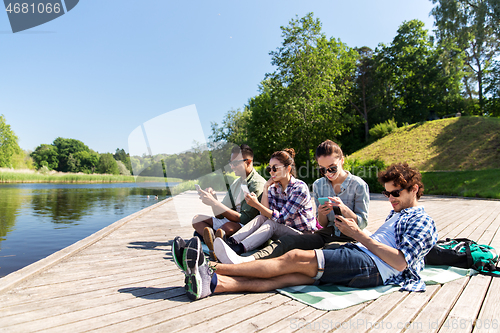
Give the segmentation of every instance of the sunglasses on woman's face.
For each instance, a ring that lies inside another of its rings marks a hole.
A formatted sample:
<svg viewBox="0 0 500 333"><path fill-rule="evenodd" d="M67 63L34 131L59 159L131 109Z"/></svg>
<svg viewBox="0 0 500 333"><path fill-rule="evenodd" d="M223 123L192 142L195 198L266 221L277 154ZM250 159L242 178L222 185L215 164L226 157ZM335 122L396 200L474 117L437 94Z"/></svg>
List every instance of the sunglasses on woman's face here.
<svg viewBox="0 0 500 333"><path fill-rule="evenodd" d="M285 166L275 166L274 164L271 168L271 166L267 166L266 169L266 170L269 174L272 170L272 172L277 172L278 168L281 168Z"/></svg>
<svg viewBox="0 0 500 333"><path fill-rule="evenodd" d="M402 189L391 191L390 192L385 190L381 192L383 193L382 194L386 196L388 199L392 194L393 198L394 196L395 198L400 196L400 192L405 189L402 188Z"/></svg>
<svg viewBox="0 0 500 333"><path fill-rule="evenodd" d="M338 170L338 167L336 166L332 166L328 168L320 167L319 170L320 174L323 176L328 172L334 174L336 174Z"/></svg>

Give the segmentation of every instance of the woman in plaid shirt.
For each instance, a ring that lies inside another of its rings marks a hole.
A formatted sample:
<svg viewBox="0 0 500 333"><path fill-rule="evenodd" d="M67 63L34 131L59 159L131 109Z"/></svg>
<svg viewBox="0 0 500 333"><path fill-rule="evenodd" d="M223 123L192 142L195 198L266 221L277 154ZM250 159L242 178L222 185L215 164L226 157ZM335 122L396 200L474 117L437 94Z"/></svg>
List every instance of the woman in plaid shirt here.
<svg viewBox="0 0 500 333"><path fill-rule="evenodd" d="M261 202L258 201L256 196L252 193L246 195L245 200L251 206L259 210L261 214L252 220L226 241L227 245L237 253L241 254L254 249L261 245L269 239L276 239L284 235L310 233L316 229L316 221L313 211L311 198L307 184L300 180L295 178L296 173L294 160L295 152L290 148L272 154L267 170L272 177L265 183ZM223 252L224 242L216 239L214 246L216 255Z"/></svg>

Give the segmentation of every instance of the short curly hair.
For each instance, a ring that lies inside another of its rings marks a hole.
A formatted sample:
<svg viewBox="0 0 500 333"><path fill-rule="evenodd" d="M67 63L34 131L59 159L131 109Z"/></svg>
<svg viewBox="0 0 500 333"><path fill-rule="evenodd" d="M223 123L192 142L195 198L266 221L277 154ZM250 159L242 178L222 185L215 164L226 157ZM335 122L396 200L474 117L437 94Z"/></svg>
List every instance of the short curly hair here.
<svg viewBox="0 0 500 333"><path fill-rule="evenodd" d="M409 189L415 185L418 185L418 190L416 195L419 200L424 191L424 187L421 174L417 169L412 168L406 163L398 163L390 166L384 171L380 173L378 178L379 182L383 185L388 182L393 181L395 186L400 186L404 189Z"/></svg>

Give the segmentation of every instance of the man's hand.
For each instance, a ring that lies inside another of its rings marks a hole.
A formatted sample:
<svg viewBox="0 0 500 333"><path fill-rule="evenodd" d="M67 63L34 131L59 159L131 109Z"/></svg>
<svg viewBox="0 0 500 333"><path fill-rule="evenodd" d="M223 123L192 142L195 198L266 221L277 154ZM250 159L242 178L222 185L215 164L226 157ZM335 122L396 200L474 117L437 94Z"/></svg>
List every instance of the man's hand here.
<svg viewBox="0 0 500 333"><path fill-rule="evenodd" d="M205 189L205 192L208 192L210 194L217 200L217 196L215 190L212 189L214 188L209 187Z"/></svg>
<svg viewBox="0 0 500 333"><path fill-rule="evenodd" d="M212 188L207 188L207 191L199 190L199 197L205 205L214 206L218 201L216 197L217 196L214 196L215 193Z"/></svg>
<svg viewBox="0 0 500 333"><path fill-rule="evenodd" d="M245 195L245 200L249 206L254 207L252 208L257 208L257 207L259 203L258 199L255 193L251 192L251 193Z"/></svg>
<svg viewBox="0 0 500 333"><path fill-rule="evenodd" d="M359 240L358 234L363 232L362 231L359 227L354 219L350 218L346 218L342 216L336 216L335 225L343 234L356 240Z"/></svg>

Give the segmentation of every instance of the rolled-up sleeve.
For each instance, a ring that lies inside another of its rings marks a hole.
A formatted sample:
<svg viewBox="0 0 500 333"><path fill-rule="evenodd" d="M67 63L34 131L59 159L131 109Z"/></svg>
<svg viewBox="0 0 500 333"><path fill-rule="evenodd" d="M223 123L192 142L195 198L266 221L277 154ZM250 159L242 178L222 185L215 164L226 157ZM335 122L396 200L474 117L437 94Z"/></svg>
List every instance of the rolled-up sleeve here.
<svg viewBox="0 0 500 333"><path fill-rule="evenodd" d="M363 229L368 225L369 199L369 186L365 183L363 184L359 184L356 189L355 196L353 211L357 216L357 223L359 228Z"/></svg>

